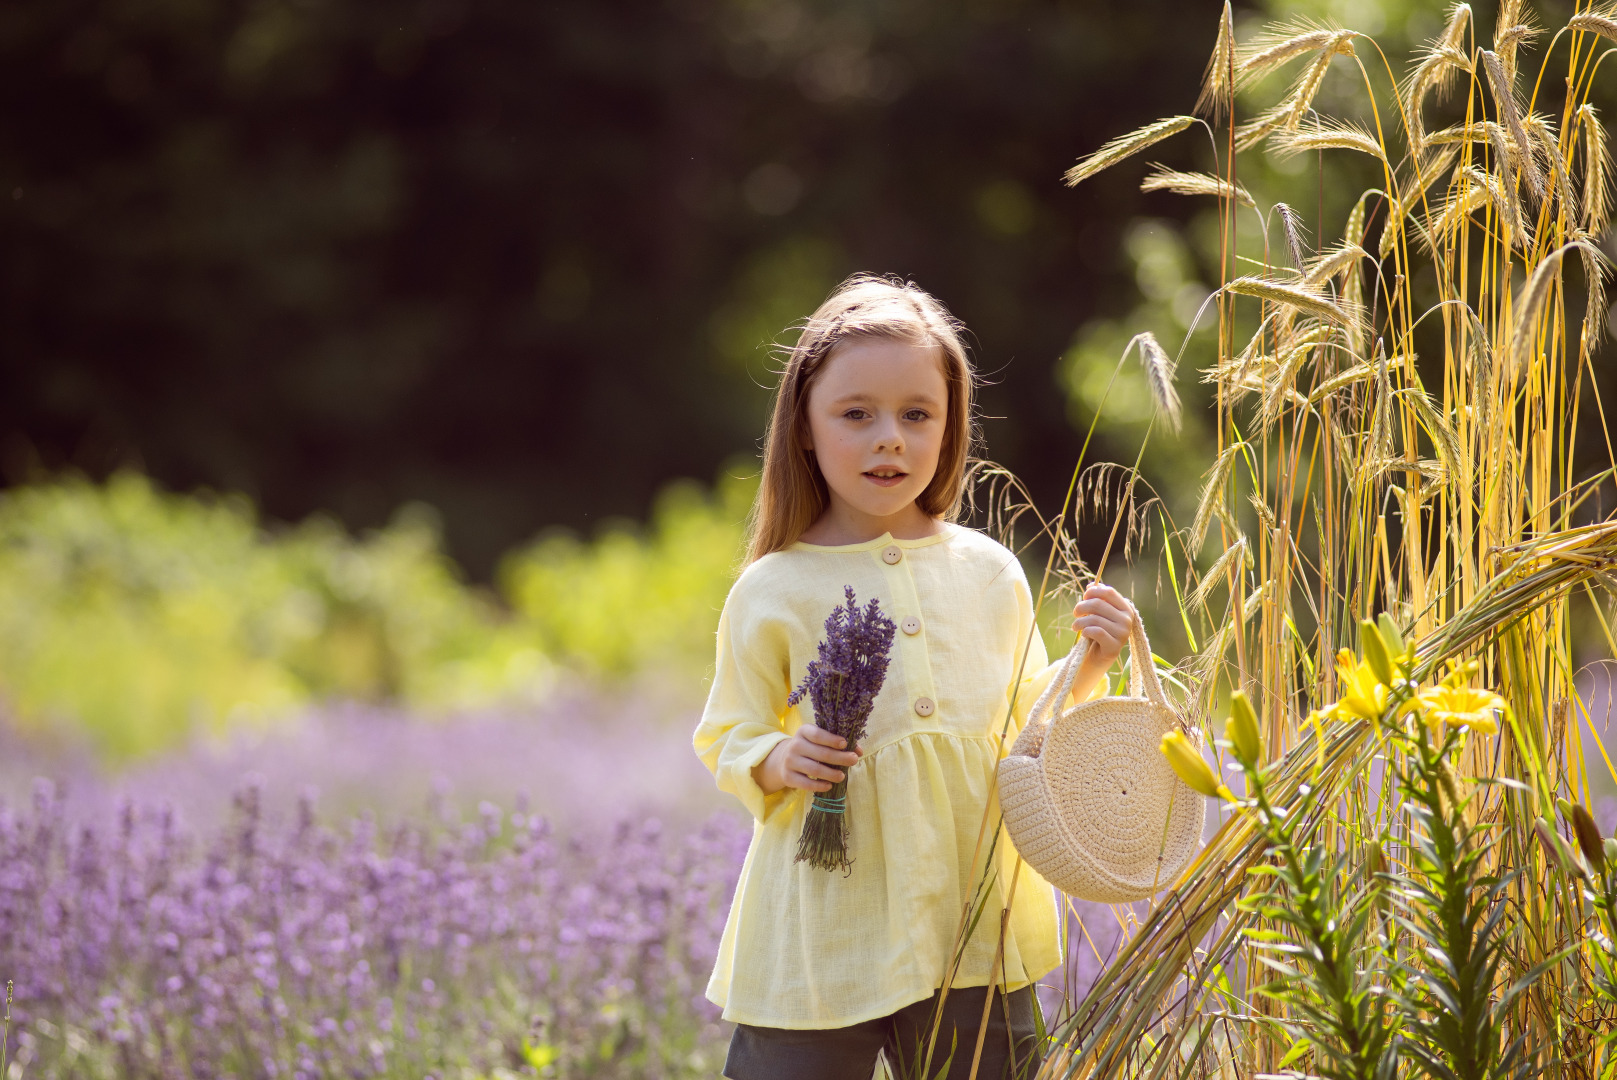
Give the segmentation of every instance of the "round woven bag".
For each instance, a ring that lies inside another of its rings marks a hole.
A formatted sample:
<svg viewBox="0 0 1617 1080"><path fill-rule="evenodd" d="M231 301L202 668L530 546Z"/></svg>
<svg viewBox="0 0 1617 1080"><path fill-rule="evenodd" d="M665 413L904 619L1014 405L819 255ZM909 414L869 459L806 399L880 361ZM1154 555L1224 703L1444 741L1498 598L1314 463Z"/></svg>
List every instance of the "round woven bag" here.
<svg viewBox="0 0 1617 1080"><path fill-rule="evenodd" d="M1065 701L1089 643L1081 636L1054 681L1038 699L1009 757L1000 764L998 787L1006 828L1020 856L1054 886L1075 898L1112 903L1140 900L1174 883L1199 850L1205 815L1205 799L1176 776L1158 747L1163 733L1183 729L1179 717L1168 704L1154 669L1150 647L1138 617L1129 638L1132 656L1130 695L1083 702L1045 722L1055 703Z"/></svg>

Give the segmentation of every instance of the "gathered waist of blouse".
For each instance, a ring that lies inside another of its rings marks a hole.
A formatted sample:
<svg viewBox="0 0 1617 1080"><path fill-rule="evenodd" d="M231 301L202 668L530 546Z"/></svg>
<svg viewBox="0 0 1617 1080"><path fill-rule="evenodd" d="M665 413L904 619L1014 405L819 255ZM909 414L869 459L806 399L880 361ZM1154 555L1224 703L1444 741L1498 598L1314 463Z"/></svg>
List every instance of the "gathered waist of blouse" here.
<svg viewBox="0 0 1617 1080"><path fill-rule="evenodd" d="M996 750L1003 740L999 731L970 733L938 727L922 728L914 728L900 732L884 734L879 741L873 742L867 738L861 763L868 762L874 756L894 746L905 743L922 736L941 736L956 742L986 744L990 750ZM1007 732L1006 738L1013 736L1015 732Z"/></svg>

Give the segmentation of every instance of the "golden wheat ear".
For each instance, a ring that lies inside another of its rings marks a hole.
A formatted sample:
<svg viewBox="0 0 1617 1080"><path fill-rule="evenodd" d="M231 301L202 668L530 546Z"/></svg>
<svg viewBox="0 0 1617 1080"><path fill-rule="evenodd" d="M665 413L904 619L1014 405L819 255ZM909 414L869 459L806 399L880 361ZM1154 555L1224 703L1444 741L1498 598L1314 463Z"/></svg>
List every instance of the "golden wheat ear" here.
<svg viewBox="0 0 1617 1080"><path fill-rule="evenodd" d="M1603 231L1608 223L1612 190L1610 174L1610 159L1607 136L1594 105L1585 103L1579 107L1576 117L1585 139L1585 163L1583 193L1583 223L1585 230L1597 234Z"/></svg>
<svg viewBox="0 0 1617 1080"><path fill-rule="evenodd" d="M1282 156L1292 156L1301 152L1335 149L1357 150L1385 162L1386 155L1380 143L1363 128L1354 124L1334 122L1329 124L1323 123L1315 127L1281 132L1272 141L1275 152Z"/></svg>
<svg viewBox="0 0 1617 1080"><path fill-rule="evenodd" d="M1588 11L1573 16L1568 23L1569 28L1578 31L1591 32L1617 43L1617 6L1608 6L1601 8L1592 8Z"/></svg>
<svg viewBox="0 0 1617 1080"><path fill-rule="evenodd" d="M1193 110L1196 114L1210 117L1216 123L1227 115L1233 115L1234 97L1234 69L1235 65L1233 19L1229 0L1225 0L1214 49L1205 73L1201 90Z"/></svg>
<svg viewBox="0 0 1617 1080"><path fill-rule="evenodd" d="M1205 173L1189 173L1172 170L1160 164L1155 164L1152 171L1141 183L1141 192L1165 191L1185 195L1204 195L1232 199L1249 208L1256 208L1256 202L1246 189Z"/></svg>
<svg viewBox="0 0 1617 1080"><path fill-rule="evenodd" d="M1155 405L1164 417L1171 432L1178 433L1181 426L1181 405L1179 396L1174 384L1176 365L1149 330L1136 335L1129 343L1124 352L1124 356L1137 347Z"/></svg>
<svg viewBox="0 0 1617 1080"><path fill-rule="evenodd" d="M1133 132L1110 141L1094 153L1078 162L1065 173L1064 182L1069 186L1074 186L1086 179L1184 130L1197 120L1192 116L1175 116L1151 123Z"/></svg>

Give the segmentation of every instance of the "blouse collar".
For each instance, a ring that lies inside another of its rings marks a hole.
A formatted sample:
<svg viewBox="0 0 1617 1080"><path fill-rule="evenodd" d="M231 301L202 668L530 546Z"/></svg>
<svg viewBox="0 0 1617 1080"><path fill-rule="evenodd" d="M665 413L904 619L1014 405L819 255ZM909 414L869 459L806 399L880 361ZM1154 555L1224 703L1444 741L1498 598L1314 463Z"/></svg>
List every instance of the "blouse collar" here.
<svg viewBox="0 0 1617 1080"><path fill-rule="evenodd" d="M936 533L916 539L898 539L888 532L864 542L841 545L819 545L796 540L789 549L819 552L862 552L895 545L903 549L915 549L943 542L951 538L962 527L954 523L943 523L943 527Z"/></svg>

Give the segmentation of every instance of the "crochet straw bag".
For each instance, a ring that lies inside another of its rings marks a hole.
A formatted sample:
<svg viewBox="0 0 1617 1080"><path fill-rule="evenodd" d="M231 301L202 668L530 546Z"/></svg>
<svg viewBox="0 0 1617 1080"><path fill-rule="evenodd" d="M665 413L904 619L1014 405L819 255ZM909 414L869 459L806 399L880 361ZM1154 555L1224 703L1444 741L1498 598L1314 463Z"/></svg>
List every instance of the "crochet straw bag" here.
<svg viewBox="0 0 1617 1080"><path fill-rule="evenodd" d="M1136 616L1131 634L1131 695L1083 702L1045 722L1054 702L1065 701L1089 642L1081 636L1055 679L1036 702L1025 727L1000 768L998 785L1005 826L1021 857L1054 886L1079 899L1112 903L1142 899L1172 884L1193 859L1200 845L1206 799L1178 778L1158 748L1163 733L1183 727L1163 694L1143 627Z"/></svg>

